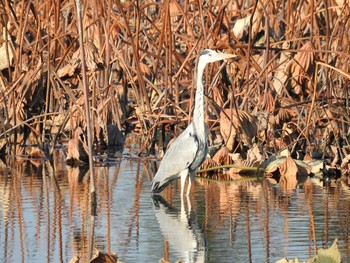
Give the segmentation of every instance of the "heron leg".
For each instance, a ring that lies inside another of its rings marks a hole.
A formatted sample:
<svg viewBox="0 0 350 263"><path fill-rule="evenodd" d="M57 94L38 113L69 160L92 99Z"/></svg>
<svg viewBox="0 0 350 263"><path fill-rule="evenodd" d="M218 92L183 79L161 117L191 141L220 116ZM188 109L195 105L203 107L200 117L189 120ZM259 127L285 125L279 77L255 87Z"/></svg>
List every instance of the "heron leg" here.
<svg viewBox="0 0 350 263"><path fill-rule="evenodd" d="M191 207L191 203L189 195L187 195L187 209L188 207L187 212L188 216L190 216L192 208Z"/></svg>
<svg viewBox="0 0 350 263"><path fill-rule="evenodd" d="M187 191L187 197L190 193L192 182L195 176L196 172L193 172L189 174L189 180L188 184L187 188L188 186Z"/></svg>
<svg viewBox="0 0 350 263"><path fill-rule="evenodd" d="M188 169L183 170L180 174L181 180L181 197L183 196L184 192L185 185L186 179L188 175Z"/></svg>
<svg viewBox="0 0 350 263"><path fill-rule="evenodd" d="M192 182L190 181L192 181L191 176L189 176L189 180L187 188L187 195L186 193L187 197L190 193L191 186Z"/></svg>

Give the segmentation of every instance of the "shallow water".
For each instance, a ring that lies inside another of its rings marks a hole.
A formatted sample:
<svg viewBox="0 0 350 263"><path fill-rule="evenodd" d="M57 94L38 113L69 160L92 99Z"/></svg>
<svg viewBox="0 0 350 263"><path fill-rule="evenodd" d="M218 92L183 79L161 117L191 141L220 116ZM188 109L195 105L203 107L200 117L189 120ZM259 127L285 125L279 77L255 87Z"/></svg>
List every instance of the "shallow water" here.
<svg viewBox="0 0 350 263"><path fill-rule="evenodd" d="M42 162L37 166L28 161L10 159L0 165L0 262L68 262L75 256L80 256L80 262L88 262L90 245L105 253L109 252L116 253L122 262L158 262L163 257L173 262L180 259L184 262L274 262L282 257L306 259L313 256L316 250L324 245L329 245L338 237L343 262L348 262L350 258L348 247L350 198L349 187L341 184L331 187L321 187L308 183L304 187L287 194L263 181L219 182L197 179L190 197L181 200L180 195L179 183L175 183L164 191L161 196L152 197L150 193L151 179L154 173L154 163L142 160L124 158L95 169L98 203L95 217L90 216L89 193L89 173L76 169L68 169L64 164L63 157L57 156L54 163ZM125 149L125 155L131 149Z"/></svg>

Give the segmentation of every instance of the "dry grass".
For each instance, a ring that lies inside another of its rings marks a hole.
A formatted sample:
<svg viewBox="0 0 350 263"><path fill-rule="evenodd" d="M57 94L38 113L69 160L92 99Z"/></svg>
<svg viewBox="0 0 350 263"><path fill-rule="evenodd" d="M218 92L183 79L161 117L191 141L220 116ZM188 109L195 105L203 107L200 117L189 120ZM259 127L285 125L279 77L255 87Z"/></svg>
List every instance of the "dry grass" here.
<svg viewBox="0 0 350 263"><path fill-rule="evenodd" d="M283 124L287 122L294 122L299 129L299 134L307 138L306 152L318 150L326 157L326 150L333 144L343 156L342 148L348 145L349 103L349 18L350 10L345 1L207 1L201 2L168 0L163 3L152 1L83 1L83 19L86 59L89 82L95 143L107 144L108 139L107 126L111 124L117 125L118 129L138 132L144 137L142 151L149 152L166 142L165 135L169 132L177 133L177 127L183 127L188 123L193 102L194 69L201 50L207 47L237 54L237 58L219 69L219 64L209 66L206 72L208 103L208 117L214 121L211 127L213 137L218 136L218 120L222 109L229 108L260 116L264 113L265 121L259 120L257 140L271 154L292 146L278 143ZM0 53L0 90L2 95L0 101L0 131L5 153L16 154L16 147L8 147L20 143L38 144L42 147L58 143L68 131L74 131L76 127L86 128L81 72L76 15L74 1L2 1L0 26L2 30ZM162 142L157 141L158 130L163 131ZM240 140L238 135L235 139L238 145ZM241 149L233 145L233 151Z"/></svg>

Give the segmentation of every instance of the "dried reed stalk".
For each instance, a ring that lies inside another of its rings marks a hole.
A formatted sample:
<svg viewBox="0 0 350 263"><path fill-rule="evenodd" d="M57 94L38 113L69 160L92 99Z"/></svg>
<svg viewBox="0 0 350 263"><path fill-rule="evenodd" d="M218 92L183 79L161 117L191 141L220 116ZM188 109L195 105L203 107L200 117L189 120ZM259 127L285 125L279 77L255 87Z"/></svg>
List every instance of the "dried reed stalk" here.
<svg viewBox="0 0 350 263"><path fill-rule="evenodd" d="M350 119L349 105L350 39L348 32L350 8L344 1L265 1L248 1L227 3L223 1L205 2L205 8L198 2L189 1L179 2L169 0L164 2L95 0L84 2L84 13L82 19L82 28L85 43L89 50L84 58L89 66L87 71L90 101L93 111L91 118L95 144L108 145L108 125L116 125L121 130L138 132L143 138L140 153L150 153L169 141L169 134L176 134L190 122L193 97L194 68L200 52L204 48L213 48L236 54L236 59L219 68L218 63L207 68L205 78L208 88L208 119L212 120L211 135L217 138L220 134L220 111L227 110L237 113L241 111L253 115L267 116L263 130L257 130L256 139L271 153L280 152L277 133L285 122L295 122L308 136L308 149L317 148L317 134L324 133L329 123L317 125L325 121L320 117L325 110L342 114L338 122L342 144L337 143L339 150L347 145ZM78 125L85 129L87 125L83 109L87 103L83 98L84 92L78 88L83 75L82 60L79 54L77 18L74 14L74 1L34 1L1 2L0 6L6 15L1 17L0 55L5 59L0 61L0 92L4 95L0 99L0 112L5 123L1 126L1 145L7 145L7 153L15 154L20 145L37 143L42 147L63 142ZM243 125L239 118L231 128ZM329 148L339 140L327 142ZM164 131L164 135L158 136L160 131Z"/></svg>

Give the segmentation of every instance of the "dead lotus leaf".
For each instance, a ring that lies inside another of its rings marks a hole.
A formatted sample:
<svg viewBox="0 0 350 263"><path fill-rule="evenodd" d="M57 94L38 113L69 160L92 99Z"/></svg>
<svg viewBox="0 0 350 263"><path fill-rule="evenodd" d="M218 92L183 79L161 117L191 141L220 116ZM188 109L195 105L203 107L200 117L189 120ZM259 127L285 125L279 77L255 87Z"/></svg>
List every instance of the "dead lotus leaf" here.
<svg viewBox="0 0 350 263"><path fill-rule="evenodd" d="M310 42L306 42L300 49L300 50L296 55L293 62L292 62L290 66L291 68L291 74L292 72L294 78L294 76L298 76L300 75L296 73L307 72L311 65L313 64L314 60L314 53L310 51L313 49L313 44Z"/></svg>
<svg viewBox="0 0 350 263"><path fill-rule="evenodd" d="M333 113L330 109L326 109L326 110L321 112L320 115L320 119L324 119L328 120L337 119L339 118L338 114Z"/></svg>
<svg viewBox="0 0 350 263"><path fill-rule="evenodd" d="M345 12L349 9L343 7L346 5L348 5L348 1L344 0L335 0L336 3L338 7L335 9L337 13L338 16L341 16L343 12ZM343 15L344 16L347 14L345 13Z"/></svg>
<svg viewBox="0 0 350 263"><path fill-rule="evenodd" d="M85 44L84 42L85 59L87 70L91 71L91 72L99 70L104 68L104 63L95 45L91 42L87 41ZM57 71L57 75L61 78L66 77L70 77L80 72L81 68L81 64L80 53L81 49L80 48L73 54L72 58L67 65Z"/></svg>
<svg viewBox="0 0 350 263"><path fill-rule="evenodd" d="M222 146L219 151L217 151L215 155L213 157L213 161L219 165L224 165L233 163L232 162L232 160L229 154L231 154L230 153L229 149L225 146Z"/></svg>
<svg viewBox="0 0 350 263"><path fill-rule="evenodd" d="M46 157L44 152L38 147L35 147L31 148L28 154L28 157L31 158L30 161L34 166L39 167L44 161L43 157L44 158Z"/></svg>
<svg viewBox="0 0 350 263"><path fill-rule="evenodd" d="M340 263L341 261L341 256L340 252L338 248L338 244L337 243L338 241L339 240L335 239L332 245L332 246L327 249L322 249L322 248L317 251L317 256L314 257L315 261L312 262L323 262L336 263Z"/></svg>
<svg viewBox="0 0 350 263"><path fill-rule="evenodd" d="M337 244L338 240L336 238L335 240L332 245L332 246L326 249L318 249L317 254L317 255L313 257L306 261L302 261L297 258L289 260L286 258L281 259L275 262L278 263L312 263L310 262L319 263L340 263L341 261L341 255Z"/></svg>
<svg viewBox="0 0 350 263"><path fill-rule="evenodd" d="M305 79L307 76L308 72L313 64L314 64L314 53L310 51L314 48L311 42L307 42L301 47L299 52L296 55L293 60L290 61L286 70L292 75L292 83L291 81L292 88L295 94L300 95L304 93L304 89L302 84Z"/></svg>
<svg viewBox="0 0 350 263"><path fill-rule="evenodd" d="M200 170L203 170L218 166L218 165L212 158L208 157L209 158L206 158L202 165L201 164ZM214 176L212 175L217 171L205 171L207 172L202 172L199 174L200 176L206 178Z"/></svg>
<svg viewBox="0 0 350 263"><path fill-rule="evenodd" d="M283 124L282 131L282 138L286 145L289 145L295 142L299 136L299 129L298 125L293 122L287 122Z"/></svg>
<svg viewBox="0 0 350 263"><path fill-rule="evenodd" d="M57 71L57 75L61 78L67 77L71 77L76 74L78 70L77 69L81 67L80 60L76 59L75 59L70 60L68 64L62 68Z"/></svg>
<svg viewBox="0 0 350 263"><path fill-rule="evenodd" d="M341 165L341 169L343 174L350 174L350 155L346 155L348 156L345 156L345 158L343 158Z"/></svg>
<svg viewBox="0 0 350 263"><path fill-rule="evenodd" d="M74 257L70 259L69 263L79 263L80 259L79 256L74 256Z"/></svg>
<svg viewBox="0 0 350 263"><path fill-rule="evenodd" d="M46 157L44 152L38 147L33 147L32 149L31 147L29 154L28 152L28 157L31 158L44 158Z"/></svg>
<svg viewBox="0 0 350 263"><path fill-rule="evenodd" d="M319 160L313 159L306 160L308 158L304 158L304 160L302 161L299 162L303 163L305 163L307 166L307 168L310 167L310 173L311 173L315 176L323 178L323 170L326 169L327 169L327 167L324 162L323 160ZM298 162L300 161L298 159L297 162Z"/></svg>
<svg viewBox="0 0 350 263"><path fill-rule="evenodd" d="M251 166L249 167L260 165L263 159L263 156L260 151L258 144L254 144L252 148L250 148L247 152L247 161L248 165L246 166Z"/></svg>
<svg viewBox="0 0 350 263"><path fill-rule="evenodd" d="M280 108L279 108L276 116L275 117L275 123L278 124L282 124L291 120L292 119L297 117L298 115L298 114L294 108L290 107L290 104L285 101L286 100L281 100L280 103Z"/></svg>
<svg viewBox="0 0 350 263"><path fill-rule="evenodd" d="M244 166L245 164L240 153L232 153L234 154L229 154L229 155L231 158L234 164Z"/></svg>
<svg viewBox="0 0 350 263"><path fill-rule="evenodd" d="M181 8L177 2L178 1L171 0L169 4L169 6L170 16L173 17L181 15L181 12L182 14ZM175 21L177 20L172 20Z"/></svg>
<svg viewBox="0 0 350 263"><path fill-rule="evenodd" d="M341 157L338 150L338 146L334 145L330 145L330 149L333 154L333 156L334 156L332 161L331 164L332 167L336 167L338 163L339 162Z"/></svg>
<svg viewBox="0 0 350 263"><path fill-rule="evenodd" d="M80 135L84 134L83 133L83 131L80 126L75 130L73 138L68 142L68 146L67 163L72 165L73 166L82 163L87 163L89 162L89 158L86 144L80 139Z"/></svg>
<svg viewBox="0 0 350 263"><path fill-rule="evenodd" d="M280 165L279 166L279 171L281 175L280 179L279 184L285 191L291 190L296 188L298 180L297 181L298 172L298 168L296 164L291 157L287 157L286 161Z"/></svg>
<svg viewBox="0 0 350 263"><path fill-rule="evenodd" d="M278 159L270 163L267 167L265 171L265 177L280 177L276 179L281 188L286 191L292 190L296 188L297 184L303 182L308 176L310 172L310 168L305 164L301 165L301 162L297 162L290 157L286 157L285 161L281 162L284 158Z"/></svg>
<svg viewBox="0 0 350 263"><path fill-rule="evenodd" d="M96 71L100 70L104 68L104 62L100 55L99 56L99 52L96 47L92 42L88 41L84 43L86 61L87 69L90 71ZM76 55L80 57L80 49L77 50Z"/></svg>
<svg viewBox="0 0 350 263"><path fill-rule="evenodd" d="M253 15L253 18L251 18L252 15L250 14L243 18L239 19L238 18L235 22L234 28L233 26L232 31L233 32L237 39L241 39L247 36L250 24L251 19L252 21L252 27L251 34L252 32L252 37L253 39L257 35L261 28L261 21L263 14L263 10L261 6L260 2L258 2L258 6L256 10Z"/></svg>
<svg viewBox="0 0 350 263"><path fill-rule="evenodd" d="M150 66L144 63L141 62L139 63L141 72L147 75L151 75L151 70Z"/></svg>
<svg viewBox="0 0 350 263"><path fill-rule="evenodd" d="M116 254L114 253L105 253L101 252L96 249L95 248L94 254L90 262L91 263L121 263L121 261L119 261Z"/></svg>
<svg viewBox="0 0 350 263"><path fill-rule="evenodd" d="M287 75L286 68L287 66L289 61L290 53L285 51L286 52L281 52L281 55L277 66L275 70L275 73L273 79L273 87L275 91L276 91L278 95L281 95L284 87L288 78L288 73ZM290 43L286 41L287 42L284 42L282 46L283 50L286 50L290 48Z"/></svg>
<svg viewBox="0 0 350 263"><path fill-rule="evenodd" d="M291 119L291 110L289 109L280 108L279 110L278 108L278 112L276 116L275 115L275 120L276 124L282 124Z"/></svg>
<svg viewBox="0 0 350 263"><path fill-rule="evenodd" d="M10 66L12 65L13 59L13 52L11 46L10 44L9 46L9 41L5 42L1 44L0 51L0 70L2 70L6 69ZM9 40L10 38L12 36L9 36Z"/></svg>
<svg viewBox="0 0 350 263"><path fill-rule="evenodd" d="M226 145L229 150L233 151L237 134L241 136L240 140L242 140L245 145L251 145L252 139L256 136L258 128L256 123L257 123L254 117L248 113L243 111L238 111L239 119L237 117L236 111L231 109L224 109L220 114L220 132L224 139Z"/></svg>
<svg viewBox="0 0 350 263"><path fill-rule="evenodd" d="M248 150L248 155L251 155L247 159L243 160L241 154L239 153L229 154L230 158L231 158L233 163L235 166L230 168L228 172L225 173L230 176L230 179L238 179L237 175L242 174L255 174L257 170L246 169L249 167L258 166L253 159L256 153L255 147L254 147L250 150L252 151Z"/></svg>
<svg viewBox="0 0 350 263"><path fill-rule="evenodd" d="M329 137L333 137L338 138L340 135L340 129L337 121L335 120L331 120L328 125L327 124L326 130L324 134L324 138Z"/></svg>

